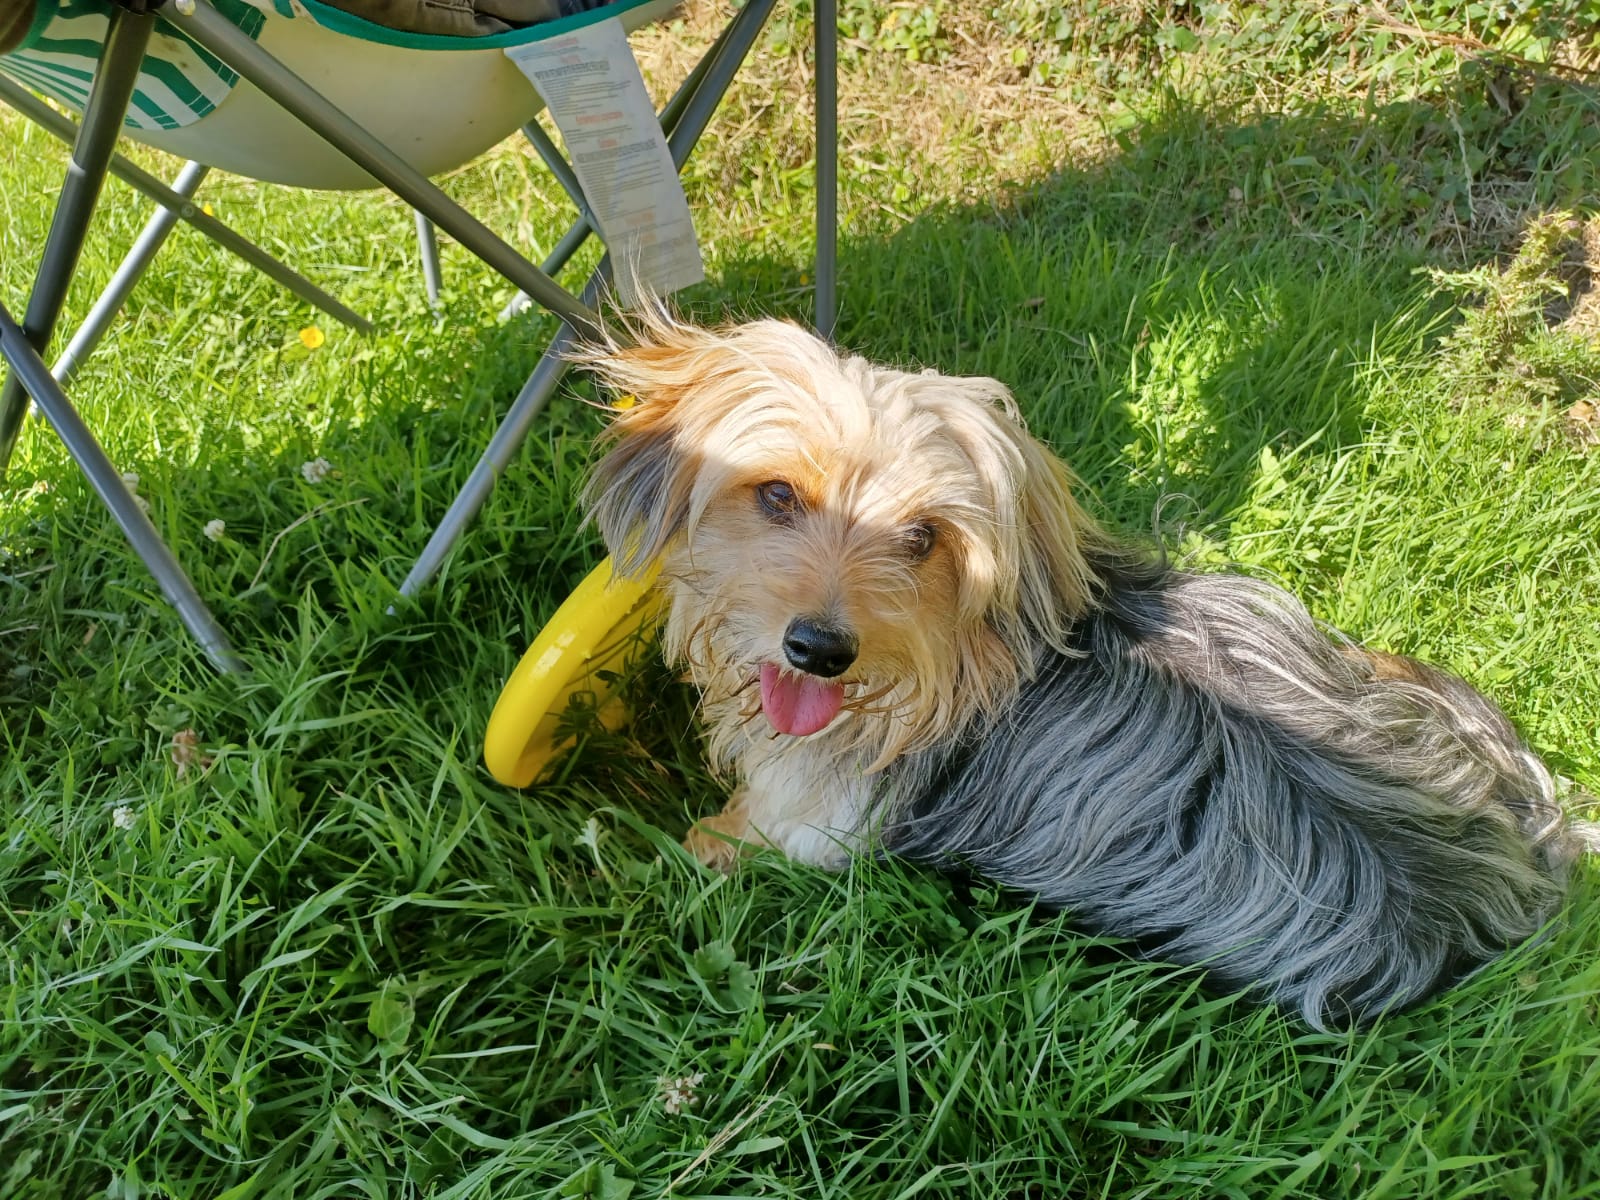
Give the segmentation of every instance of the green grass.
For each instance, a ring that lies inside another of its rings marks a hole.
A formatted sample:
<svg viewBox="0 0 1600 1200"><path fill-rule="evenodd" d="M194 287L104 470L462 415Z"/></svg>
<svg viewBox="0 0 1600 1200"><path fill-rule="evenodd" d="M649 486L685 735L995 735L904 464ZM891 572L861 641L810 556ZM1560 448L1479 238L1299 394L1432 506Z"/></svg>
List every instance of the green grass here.
<svg viewBox="0 0 1600 1200"><path fill-rule="evenodd" d="M0 495L0 916L0 1194L9 1197L733 1197L1600 1197L1600 889L1589 865L1561 927L1422 1009L1346 1036L1318 1035L990 892L893 865L862 863L838 878L763 857L730 878L706 876L676 848L689 820L721 803L695 745L692 698L653 665L633 684L640 716L624 734L589 733L553 783L520 794L493 784L478 761L487 714L520 651L600 551L574 504L598 421L578 390L560 396L436 585L391 618L394 589L550 333L548 320L494 321L507 290L449 246L445 321L427 316L404 209L372 196L298 195L224 179L206 191L218 214L298 263L383 325L367 340L334 328L187 231L177 234L74 394L252 665L245 682L212 674L47 429L27 429ZM1009 67L1061 55L977 10L939 8L939 47L924 16L846 49L841 340L873 356L1001 377L1116 523L1161 534L1195 559L1271 573L1356 637L1454 667L1496 696L1559 771L1600 790L1600 458L1564 413L1598 396L1595 334L1545 320L1549 257L1501 272L1534 214L1596 196L1595 97L1577 85L1522 78L1515 112L1499 110L1480 70L1428 61L1387 86L1382 42L1358 29L1334 79L1272 43L1207 65L1202 47L1157 75L1103 71L1036 88ZM809 219L802 13L775 33L690 176L711 280L684 300L695 313L808 313ZM0 115L0 288L20 308L64 163L44 135ZM520 151L504 148L447 186L526 245L551 243L555 189ZM80 315L147 209L114 183L68 311ZM694 1105L668 1113L658 1081L698 1075ZM300 465L321 456L333 474L311 484Z"/></svg>

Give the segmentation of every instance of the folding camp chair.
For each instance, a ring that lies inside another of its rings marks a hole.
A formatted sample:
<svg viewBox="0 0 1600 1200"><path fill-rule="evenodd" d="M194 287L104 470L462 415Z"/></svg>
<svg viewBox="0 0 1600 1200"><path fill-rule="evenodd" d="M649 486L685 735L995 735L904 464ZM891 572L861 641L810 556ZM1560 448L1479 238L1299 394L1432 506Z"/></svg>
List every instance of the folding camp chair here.
<svg viewBox="0 0 1600 1200"><path fill-rule="evenodd" d="M0 303L0 351L11 370L0 393L0 473L6 465L31 395L213 663L226 672L242 667L226 636L62 389L174 222L184 220L336 318L362 329L363 318L199 209L189 198L210 167L293 186L387 188L415 209L430 296L438 288L435 225L564 322L400 590L412 596L432 577L511 460L565 371L565 351L574 337L596 330L596 300L609 278L609 254L577 296L551 278L584 243L596 224L572 170L535 118L543 102L504 51L614 17L631 29L664 15L678 0L618 0L550 22L479 38L407 34L371 24L318 0L0 0L0 69L28 87L0 78L0 99L72 144L71 161L21 324ZM542 264L533 264L430 182L428 176L466 162L521 127L579 205L580 216ZM53 372L44 361L106 174L115 173L161 206ZM681 170L777 0L748 0L659 114L673 165ZM821 332L832 332L835 300L835 0L816 4L817 210L816 321ZM191 160L170 188L114 152L122 134ZM77 129L27 88L83 112ZM399 97L427 97L420 109Z"/></svg>

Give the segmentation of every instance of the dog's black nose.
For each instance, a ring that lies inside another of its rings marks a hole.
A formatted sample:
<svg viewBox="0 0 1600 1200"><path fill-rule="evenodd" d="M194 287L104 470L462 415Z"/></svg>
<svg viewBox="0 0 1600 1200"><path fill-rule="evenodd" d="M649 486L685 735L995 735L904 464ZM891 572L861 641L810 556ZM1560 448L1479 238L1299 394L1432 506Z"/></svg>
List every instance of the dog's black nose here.
<svg viewBox="0 0 1600 1200"><path fill-rule="evenodd" d="M787 628L783 643L784 653L790 664L797 669L819 677L831 678L840 675L855 661L859 646L855 636L844 630L804 618L795 618Z"/></svg>

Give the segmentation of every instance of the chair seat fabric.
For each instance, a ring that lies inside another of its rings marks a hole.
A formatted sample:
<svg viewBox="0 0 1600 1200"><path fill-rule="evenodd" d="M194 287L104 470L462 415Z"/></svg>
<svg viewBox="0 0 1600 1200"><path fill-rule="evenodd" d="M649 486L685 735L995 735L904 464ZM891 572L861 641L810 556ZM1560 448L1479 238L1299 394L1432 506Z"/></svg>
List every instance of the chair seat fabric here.
<svg viewBox="0 0 1600 1200"><path fill-rule="evenodd" d="M0 69L30 88L77 112L83 111L99 53L107 31L111 10L105 0L37 0L33 21L16 49L0 58ZM227 97L237 80L236 74L178 32L163 26L154 34L123 125L131 133L179 129L209 115ZM217 0L217 9L253 38L257 37L265 18L261 12L240 0Z"/></svg>
<svg viewBox="0 0 1600 1200"><path fill-rule="evenodd" d="M630 30L664 17L679 0L346 0L351 8L493 6L504 15L530 14L543 5L555 14L549 21L472 36L452 36L391 28L319 0L212 0L217 9L270 53L422 172L431 176L460 167L534 118L543 101L502 51L615 16ZM248 178L312 189L359 189L373 186L372 179L193 42L163 22L153 37L123 127L129 136L148 145ZM0 58L0 70L73 110L82 112L112 10L107 0L37 0L38 9L20 48Z"/></svg>
<svg viewBox="0 0 1600 1200"><path fill-rule="evenodd" d="M325 0L333 7L389 29L412 33L464 37L492 36L581 14L605 6L607 0Z"/></svg>

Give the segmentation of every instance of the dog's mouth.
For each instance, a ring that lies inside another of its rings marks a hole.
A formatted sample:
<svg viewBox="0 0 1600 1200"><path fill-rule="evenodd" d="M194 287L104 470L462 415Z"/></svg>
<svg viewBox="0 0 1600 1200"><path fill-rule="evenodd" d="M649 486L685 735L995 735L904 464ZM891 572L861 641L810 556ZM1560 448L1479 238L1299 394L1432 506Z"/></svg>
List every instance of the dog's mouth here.
<svg viewBox="0 0 1600 1200"><path fill-rule="evenodd" d="M762 711L776 732L797 736L805 736L816 733L827 727L836 717L844 702L845 686L843 682L787 671L772 663L763 663L760 668L760 690Z"/></svg>

